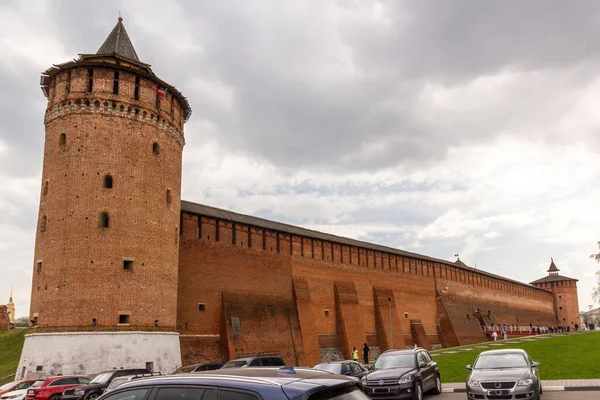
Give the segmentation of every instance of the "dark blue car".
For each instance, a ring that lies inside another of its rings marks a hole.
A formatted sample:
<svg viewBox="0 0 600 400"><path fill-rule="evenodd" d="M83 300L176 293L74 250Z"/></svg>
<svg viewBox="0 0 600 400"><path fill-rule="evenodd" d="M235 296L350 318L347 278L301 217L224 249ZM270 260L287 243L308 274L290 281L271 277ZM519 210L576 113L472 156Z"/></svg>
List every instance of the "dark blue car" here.
<svg viewBox="0 0 600 400"><path fill-rule="evenodd" d="M262 400L370 400L359 388L356 379L318 370L288 367L278 368L262 368L250 368L228 369L143 379L125 383L113 390L104 394L99 400Z"/></svg>

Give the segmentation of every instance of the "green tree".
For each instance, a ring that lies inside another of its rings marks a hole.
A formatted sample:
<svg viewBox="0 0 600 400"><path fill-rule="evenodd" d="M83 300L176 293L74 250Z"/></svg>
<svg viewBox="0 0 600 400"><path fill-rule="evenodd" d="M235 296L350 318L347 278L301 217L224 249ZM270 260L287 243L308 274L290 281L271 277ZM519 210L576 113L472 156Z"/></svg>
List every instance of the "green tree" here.
<svg viewBox="0 0 600 400"><path fill-rule="evenodd" d="M592 296L595 302L600 302L600 271L599 269L596 273L597 280L597 284L592 293ZM600 265L600 252L595 254L590 255L590 259L591 258L595 259ZM599 251L600 249L600 242L598 242Z"/></svg>
<svg viewBox="0 0 600 400"><path fill-rule="evenodd" d="M16 319L15 322L15 326L18 327L27 327L28 325L28 317L24 316L26 317L21 317Z"/></svg>

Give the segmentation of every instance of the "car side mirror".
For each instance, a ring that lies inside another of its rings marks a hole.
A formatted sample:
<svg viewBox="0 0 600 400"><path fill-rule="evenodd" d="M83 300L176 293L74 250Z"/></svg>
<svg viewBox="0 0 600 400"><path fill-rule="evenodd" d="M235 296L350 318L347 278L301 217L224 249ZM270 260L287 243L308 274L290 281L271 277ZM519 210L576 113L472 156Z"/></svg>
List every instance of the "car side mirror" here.
<svg viewBox="0 0 600 400"><path fill-rule="evenodd" d="M465 368L468 370L472 370L472 366L471 365L467 365Z"/></svg>
<svg viewBox="0 0 600 400"><path fill-rule="evenodd" d="M532 367L539 367L541 364L538 362L533 362L532 365Z"/></svg>

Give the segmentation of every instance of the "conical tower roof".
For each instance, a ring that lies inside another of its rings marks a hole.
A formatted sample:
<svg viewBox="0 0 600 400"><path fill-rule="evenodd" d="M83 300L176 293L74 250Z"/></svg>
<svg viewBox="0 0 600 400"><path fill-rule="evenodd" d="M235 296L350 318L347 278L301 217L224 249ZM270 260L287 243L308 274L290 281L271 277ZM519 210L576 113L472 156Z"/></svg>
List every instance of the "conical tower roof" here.
<svg viewBox="0 0 600 400"><path fill-rule="evenodd" d="M559 270L556 266L553 260L553 258L551 258L551 263L549 269L546 271L549 272L551 274L556 274L560 271Z"/></svg>
<svg viewBox="0 0 600 400"><path fill-rule="evenodd" d="M123 23L123 20L120 16L116 25L97 52L97 54L114 54L139 62L140 61L128 35Z"/></svg>

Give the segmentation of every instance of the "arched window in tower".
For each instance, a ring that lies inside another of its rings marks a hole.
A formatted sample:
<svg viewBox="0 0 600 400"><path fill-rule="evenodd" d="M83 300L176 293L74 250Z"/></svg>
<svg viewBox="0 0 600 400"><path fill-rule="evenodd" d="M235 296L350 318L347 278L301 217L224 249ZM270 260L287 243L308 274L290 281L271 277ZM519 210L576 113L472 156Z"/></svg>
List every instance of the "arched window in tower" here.
<svg viewBox="0 0 600 400"><path fill-rule="evenodd" d="M169 188L167 188L166 193L166 200L167 204L170 204L172 200L171 191L171 189Z"/></svg>
<svg viewBox="0 0 600 400"><path fill-rule="evenodd" d="M113 94L118 94L119 92L119 71L115 71L114 73L113 86Z"/></svg>
<svg viewBox="0 0 600 400"><path fill-rule="evenodd" d="M48 188L49 184L47 180L46 180L43 185L43 194L44 196L48 194Z"/></svg>
<svg viewBox="0 0 600 400"><path fill-rule="evenodd" d="M59 146L65 146L66 144L66 135L65 133L61 133L59 137Z"/></svg>
<svg viewBox="0 0 600 400"><path fill-rule="evenodd" d="M139 100L140 84L140 78L141 77L137 76L135 78L134 98L134 100Z"/></svg>
<svg viewBox="0 0 600 400"><path fill-rule="evenodd" d="M88 92L92 92L93 90L93 72L94 72L92 68L89 68L88 71L87 91Z"/></svg>
<svg viewBox="0 0 600 400"><path fill-rule="evenodd" d="M154 142L152 146L152 150L154 154L154 155L158 156L160 153L160 148L158 142Z"/></svg>
<svg viewBox="0 0 600 400"><path fill-rule="evenodd" d="M40 230L41 232L45 232L46 230L47 222L47 218L44 214L44 216L42 216L40 223Z"/></svg>
<svg viewBox="0 0 600 400"><path fill-rule="evenodd" d="M106 174L104 178L104 188L112 188L113 186L113 178L110 174Z"/></svg>
<svg viewBox="0 0 600 400"><path fill-rule="evenodd" d="M99 227L102 228L109 228L110 226L110 221L109 214L106 212L102 212L99 217Z"/></svg>

